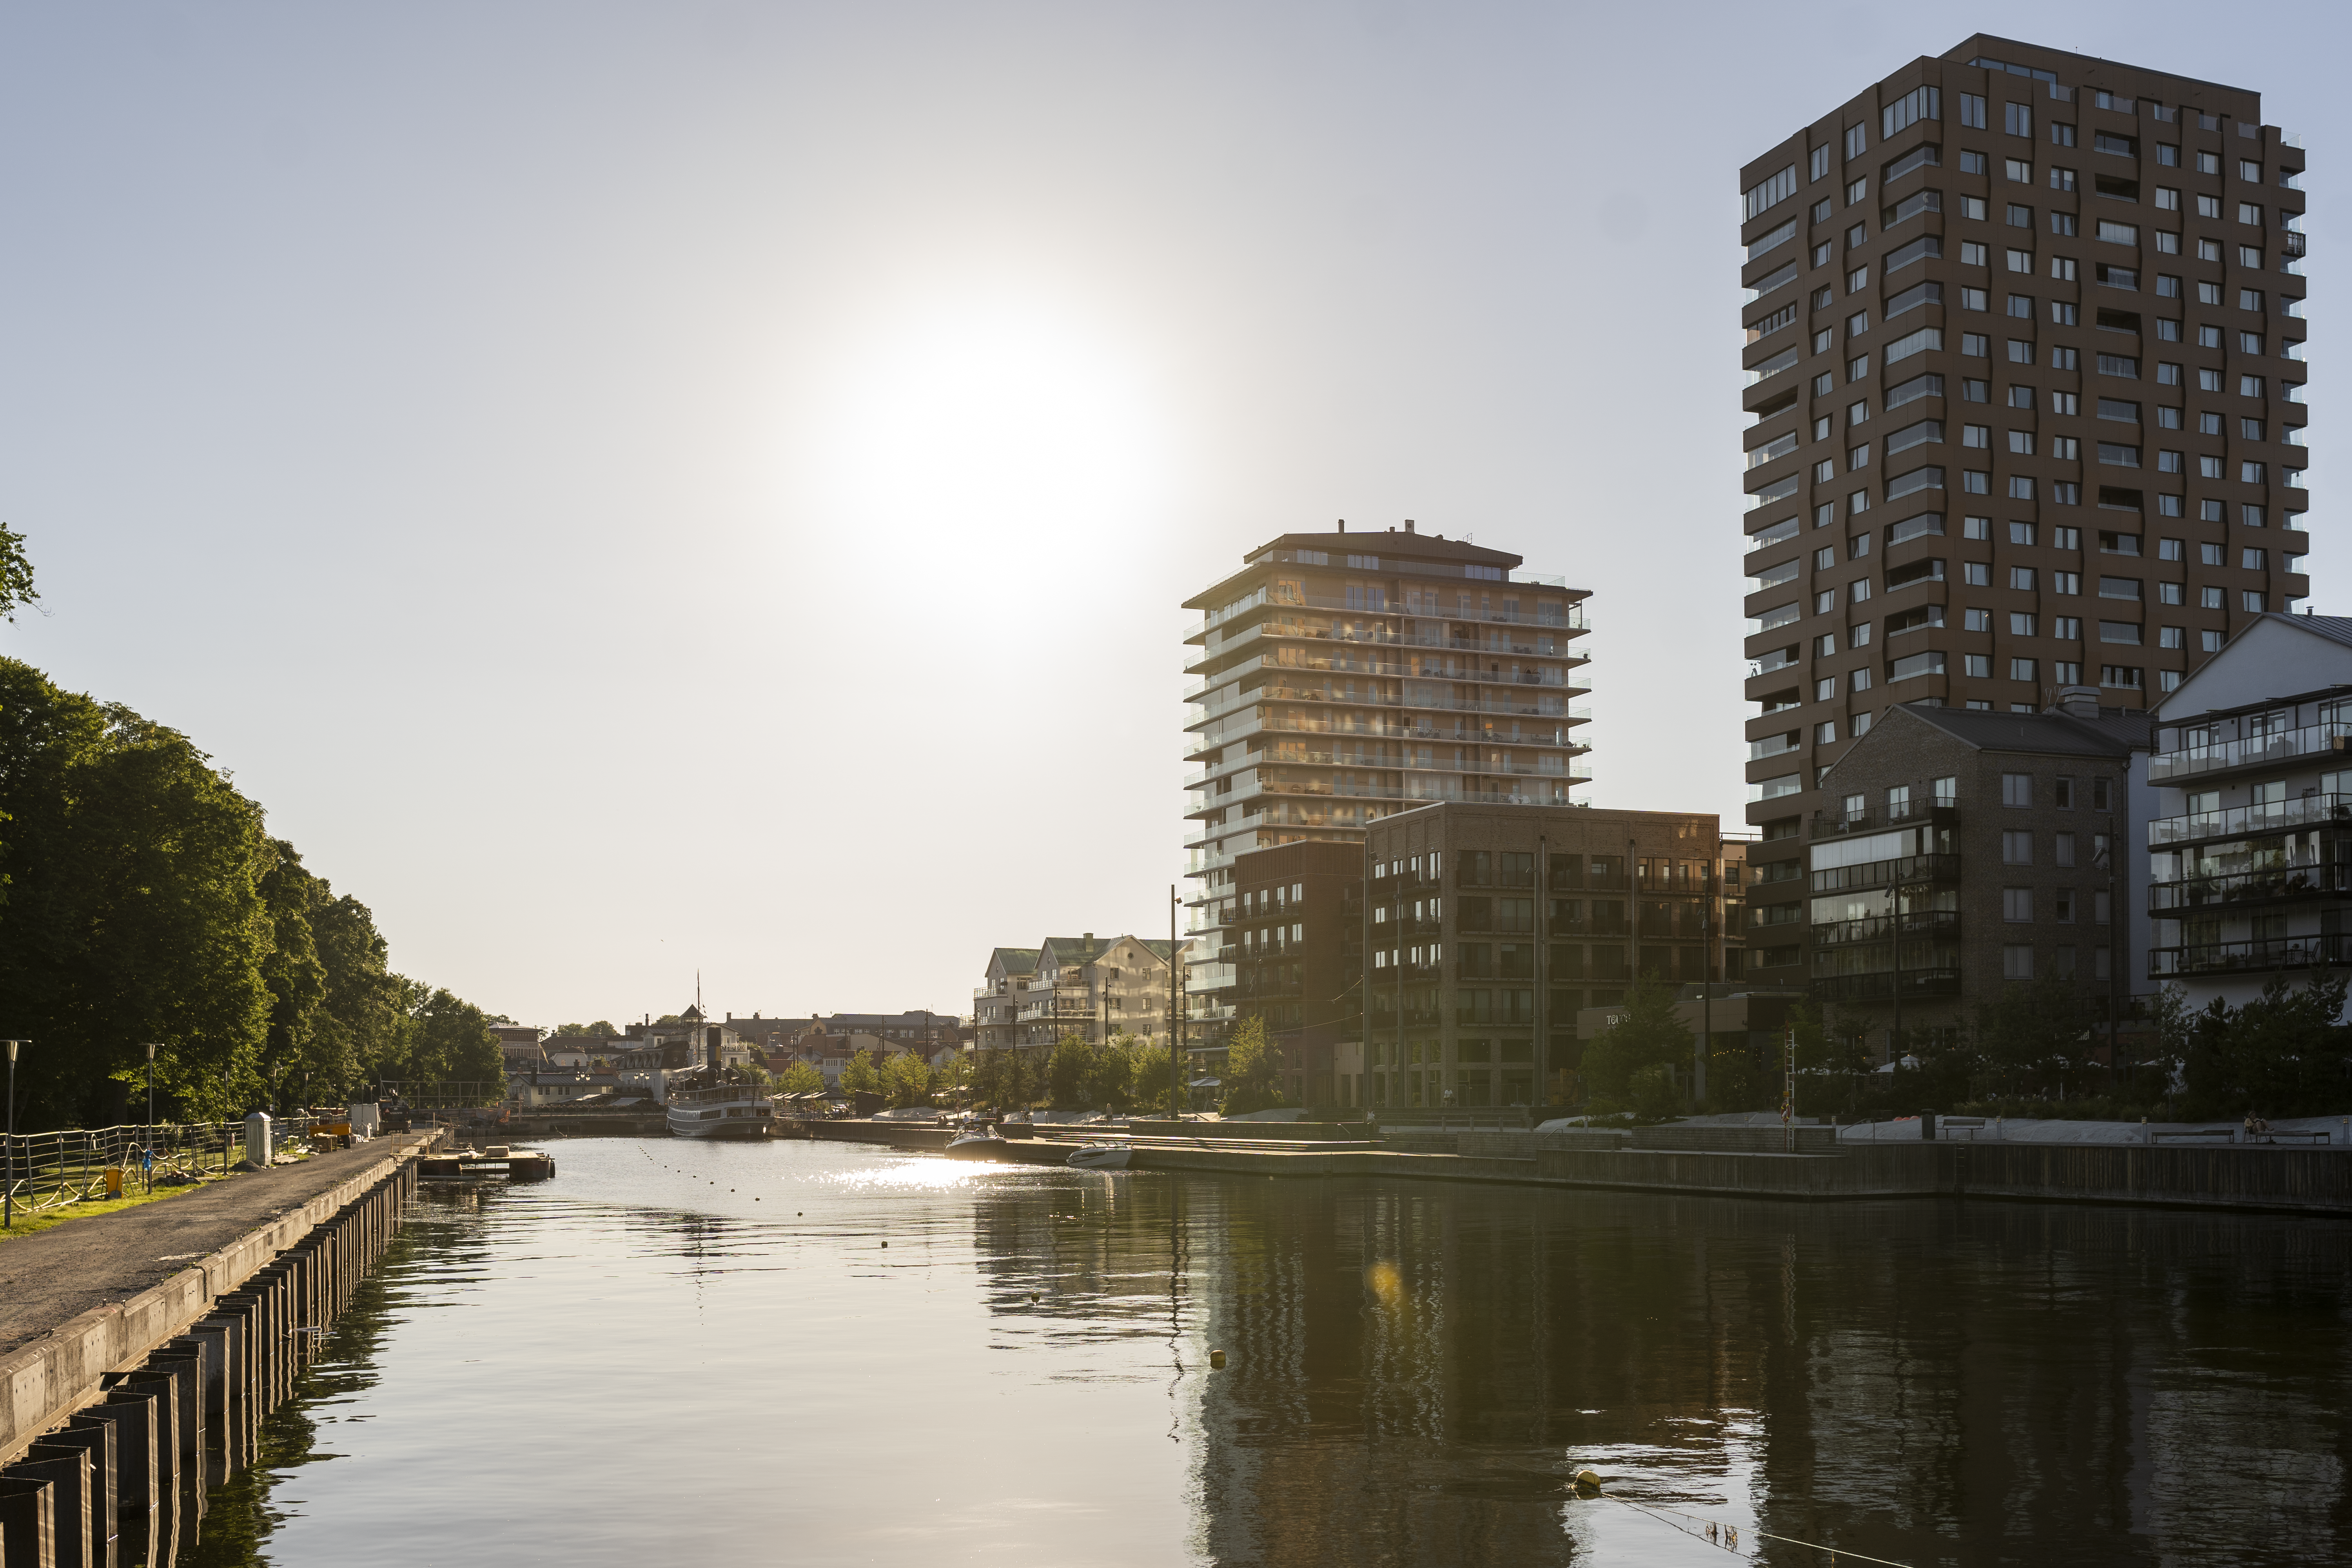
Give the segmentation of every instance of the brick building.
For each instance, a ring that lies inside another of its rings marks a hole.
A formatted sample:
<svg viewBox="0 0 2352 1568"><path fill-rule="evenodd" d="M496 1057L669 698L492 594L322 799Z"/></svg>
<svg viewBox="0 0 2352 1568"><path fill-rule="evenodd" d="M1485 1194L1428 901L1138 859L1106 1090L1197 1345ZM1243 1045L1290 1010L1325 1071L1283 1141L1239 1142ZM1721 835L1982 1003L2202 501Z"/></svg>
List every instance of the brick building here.
<svg viewBox="0 0 2352 1568"><path fill-rule="evenodd" d="M2102 1016L2112 994L2130 995L2142 875L2135 846L2145 829L2149 721L2145 712L2098 707L2095 690L2065 692L2063 708L2031 714L1992 713L1921 704L1898 706L1826 772L1821 788L1829 806L1812 816L1806 842L1812 994L1847 1027L1863 1033L1880 1061L1965 1025L2008 984L2053 976L2075 983L2088 1012Z"/></svg>
<svg viewBox="0 0 2352 1568"><path fill-rule="evenodd" d="M1359 845L1303 840L1237 855L1233 865L1231 913L1223 917L1238 976L1234 994L1237 1018L1262 1017L1283 1064L1281 1088L1292 1103L1323 1105L1361 1103L1349 1099L1363 1070L1363 851Z"/></svg>

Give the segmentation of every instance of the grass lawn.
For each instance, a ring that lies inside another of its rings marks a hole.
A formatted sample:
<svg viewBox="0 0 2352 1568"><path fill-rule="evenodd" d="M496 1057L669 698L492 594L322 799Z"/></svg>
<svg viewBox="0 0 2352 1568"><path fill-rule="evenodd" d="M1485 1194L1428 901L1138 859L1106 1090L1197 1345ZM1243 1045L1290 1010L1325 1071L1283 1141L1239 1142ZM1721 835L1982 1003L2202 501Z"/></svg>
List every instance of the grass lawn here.
<svg viewBox="0 0 2352 1568"><path fill-rule="evenodd" d="M89 1201L34 1212L18 1205L13 1228L0 1229L0 1244L79 1219L108 1214L198 1190L212 1181L186 1186L158 1186L151 1193L140 1194L128 1184L124 1197Z"/></svg>

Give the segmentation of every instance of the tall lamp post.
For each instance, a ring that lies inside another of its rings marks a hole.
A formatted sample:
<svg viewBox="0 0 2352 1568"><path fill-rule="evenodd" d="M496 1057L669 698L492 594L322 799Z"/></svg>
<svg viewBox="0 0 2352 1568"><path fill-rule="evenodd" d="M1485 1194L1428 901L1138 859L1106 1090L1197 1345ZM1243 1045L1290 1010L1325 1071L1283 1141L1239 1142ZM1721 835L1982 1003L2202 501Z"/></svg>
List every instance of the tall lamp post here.
<svg viewBox="0 0 2352 1568"><path fill-rule="evenodd" d="M8 1069L5 1127L5 1173L0 1173L0 1227L13 1228L14 1153L14 1082L16 1068L20 1046L28 1042L7 1038L5 1044Z"/></svg>
<svg viewBox="0 0 2352 1568"><path fill-rule="evenodd" d="M146 1157L143 1162L145 1175L145 1190L152 1193L152 1150L154 1124L153 1089L153 1065L157 1046L151 1041L145 1047L147 1075Z"/></svg>

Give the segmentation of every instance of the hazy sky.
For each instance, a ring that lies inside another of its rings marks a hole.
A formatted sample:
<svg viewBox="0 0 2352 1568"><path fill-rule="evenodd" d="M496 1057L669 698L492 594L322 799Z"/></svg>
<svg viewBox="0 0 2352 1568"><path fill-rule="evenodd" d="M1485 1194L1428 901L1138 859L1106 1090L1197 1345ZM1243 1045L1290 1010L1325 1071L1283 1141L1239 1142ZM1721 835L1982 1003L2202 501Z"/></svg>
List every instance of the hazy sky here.
<svg viewBox="0 0 2352 1568"><path fill-rule="evenodd" d="M0 649L189 732L337 886L373 906L401 969L539 1024L677 1009L703 978L716 1010L967 1009L990 947L1081 931L1164 932L1166 887L1181 871L1181 602L1279 531L1401 521L1507 548L1592 592L1596 804L1741 813L1738 164L1883 74L1981 29L2100 54L2126 18L2137 62L2252 87L2311 150L2315 289L2332 288L2344 13L2332 6L1986 5L1941 22L1894 6L559 4L15 5L1 14L0 517L30 535L47 611L0 629ZM2314 607L2341 614L2328 335L2317 317Z"/></svg>

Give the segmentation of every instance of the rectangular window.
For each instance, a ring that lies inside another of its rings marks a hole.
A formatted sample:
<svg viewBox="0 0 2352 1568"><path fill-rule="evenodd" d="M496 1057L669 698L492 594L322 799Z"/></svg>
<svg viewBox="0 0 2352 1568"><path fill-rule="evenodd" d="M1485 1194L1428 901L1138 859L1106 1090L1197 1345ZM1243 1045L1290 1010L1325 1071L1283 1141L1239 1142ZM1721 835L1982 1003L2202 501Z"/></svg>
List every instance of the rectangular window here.
<svg viewBox="0 0 2352 1568"><path fill-rule="evenodd" d="M2004 124L2006 132L2011 135L2030 138L2032 134L2032 113L2029 105L2004 103Z"/></svg>
<svg viewBox="0 0 2352 1568"><path fill-rule="evenodd" d="M2002 949L2003 979L2016 981L2031 981L2034 975L2034 948L2030 944L2005 944Z"/></svg>
<svg viewBox="0 0 2352 1568"><path fill-rule="evenodd" d="M1882 109L1882 140L1891 138L1902 130L1923 119L1940 120L1939 91L1936 87L1923 85Z"/></svg>
<svg viewBox="0 0 2352 1568"><path fill-rule="evenodd" d="M2032 683L2038 680L2037 661L2030 658L2012 658L2010 662L2010 676L2012 680Z"/></svg>
<svg viewBox="0 0 2352 1568"><path fill-rule="evenodd" d="M1960 125L1967 128L1986 129L1987 100L1984 96L1963 93L1958 96Z"/></svg>
<svg viewBox="0 0 2352 1568"><path fill-rule="evenodd" d="M2032 834L2027 830L2008 830L2001 833L2002 858L2004 865L2031 865L2032 861Z"/></svg>
<svg viewBox="0 0 2352 1568"><path fill-rule="evenodd" d="M1796 168L1793 163L1745 191L1746 219L1753 219L1780 202L1794 195L1797 188Z"/></svg>
<svg viewBox="0 0 2352 1568"><path fill-rule="evenodd" d="M2027 888L2004 888L2003 892L2004 921L2010 923L2029 923L2034 919L2032 889Z"/></svg>

